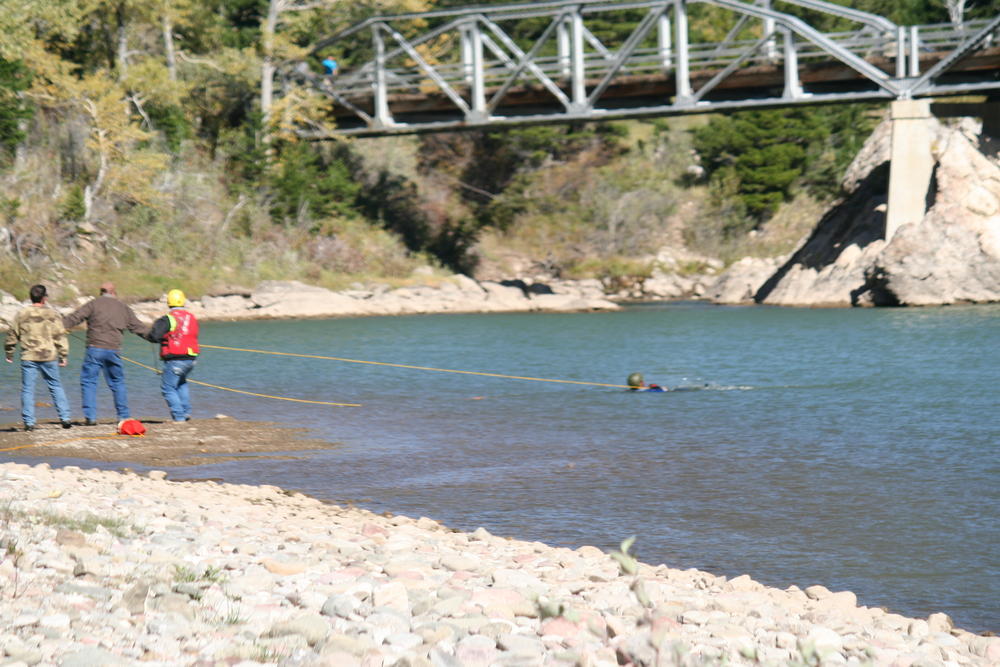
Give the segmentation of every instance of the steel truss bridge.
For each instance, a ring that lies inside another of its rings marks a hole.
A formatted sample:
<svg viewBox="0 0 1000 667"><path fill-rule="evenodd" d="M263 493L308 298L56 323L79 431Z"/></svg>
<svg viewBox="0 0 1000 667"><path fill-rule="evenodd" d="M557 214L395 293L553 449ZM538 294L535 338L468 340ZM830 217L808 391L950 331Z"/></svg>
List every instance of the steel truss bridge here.
<svg viewBox="0 0 1000 667"><path fill-rule="evenodd" d="M332 50L344 53L371 55L361 66L330 76L315 75L306 62L288 63L280 70L285 86L308 84L332 99L338 134L369 136L530 124L675 115L760 107L1000 93L1000 17L961 24L898 26L884 17L817 0L558 0L527 4L484 6L369 19L314 45L312 56ZM695 4L720 8L729 21L727 35L720 41L700 41L688 25ZM807 16L814 11L848 20L854 30L824 34L791 11ZM618 43L610 43L608 25L635 25Z"/></svg>

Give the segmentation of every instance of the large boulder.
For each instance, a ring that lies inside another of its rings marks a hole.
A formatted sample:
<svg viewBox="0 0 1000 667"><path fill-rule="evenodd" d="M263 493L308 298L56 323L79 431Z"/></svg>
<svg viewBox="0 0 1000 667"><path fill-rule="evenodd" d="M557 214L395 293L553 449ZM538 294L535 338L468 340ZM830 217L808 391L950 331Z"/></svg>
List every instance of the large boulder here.
<svg viewBox="0 0 1000 667"><path fill-rule="evenodd" d="M878 255L868 273L869 280L882 284L882 288L903 305L928 305L950 303L1000 301L1000 169L983 155L961 134L954 134L944 146L935 172L938 188L934 204L920 223L901 226L883 252Z"/></svg>
<svg viewBox="0 0 1000 667"><path fill-rule="evenodd" d="M928 199L929 208L920 222L901 225L887 244L884 240L889 163L888 131L886 123L877 129L847 171L843 184L849 195L825 215L804 245L759 288L753 300L774 305L842 306L851 305L922 305L1000 301L1000 169L981 153L970 138L968 122L949 128L932 117L929 122L935 168Z"/></svg>

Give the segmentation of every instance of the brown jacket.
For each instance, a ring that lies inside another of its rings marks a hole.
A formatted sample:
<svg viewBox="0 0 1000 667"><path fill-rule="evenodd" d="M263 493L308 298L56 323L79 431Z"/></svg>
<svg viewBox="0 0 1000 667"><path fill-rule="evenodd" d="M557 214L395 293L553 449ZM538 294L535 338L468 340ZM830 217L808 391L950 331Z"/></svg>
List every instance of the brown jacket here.
<svg viewBox="0 0 1000 667"><path fill-rule="evenodd" d="M85 321L87 325L86 346L119 351L121 347L123 334L125 329L140 336L145 336L150 328L140 322L130 307L111 295L104 294L85 304L63 319L64 326L69 329Z"/></svg>

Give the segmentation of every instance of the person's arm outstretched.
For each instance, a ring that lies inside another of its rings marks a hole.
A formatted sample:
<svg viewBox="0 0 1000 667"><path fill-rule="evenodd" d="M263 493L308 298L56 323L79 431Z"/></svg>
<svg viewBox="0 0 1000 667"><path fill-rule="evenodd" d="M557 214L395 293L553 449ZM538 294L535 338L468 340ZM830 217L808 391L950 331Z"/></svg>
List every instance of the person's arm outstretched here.
<svg viewBox="0 0 1000 667"><path fill-rule="evenodd" d="M93 308L93 299L67 316L63 317L63 324L66 329L71 329L86 320L91 315Z"/></svg>
<svg viewBox="0 0 1000 667"><path fill-rule="evenodd" d="M146 339L150 332L150 328L139 320L132 309L126 305L126 325L128 330L138 336Z"/></svg>
<svg viewBox="0 0 1000 667"><path fill-rule="evenodd" d="M143 337L147 340L153 343L160 343L169 331L170 327L169 318L165 315L155 321L149 330L148 334Z"/></svg>

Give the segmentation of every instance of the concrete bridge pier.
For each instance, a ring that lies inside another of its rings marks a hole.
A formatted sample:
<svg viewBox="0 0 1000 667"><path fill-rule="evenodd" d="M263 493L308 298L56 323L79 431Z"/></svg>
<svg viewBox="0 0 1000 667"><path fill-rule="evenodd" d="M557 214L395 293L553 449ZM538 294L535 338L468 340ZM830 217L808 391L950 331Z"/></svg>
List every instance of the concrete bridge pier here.
<svg viewBox="0 0 1000 667"><path fill-rule="evenodd" d="M926 212L926 198L934 167L934 159L931 151L930 106L926 100L896 100L891 103L890 115L892 123L891 140L891 155L885 237L886 242L890 241L896 230L903 224L920 221Z"/></svg>

